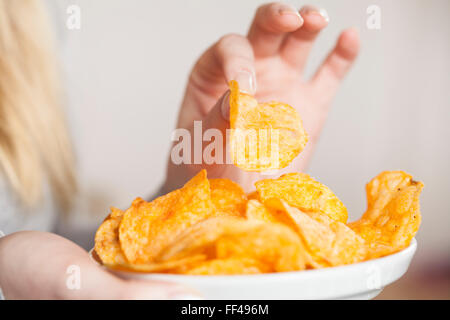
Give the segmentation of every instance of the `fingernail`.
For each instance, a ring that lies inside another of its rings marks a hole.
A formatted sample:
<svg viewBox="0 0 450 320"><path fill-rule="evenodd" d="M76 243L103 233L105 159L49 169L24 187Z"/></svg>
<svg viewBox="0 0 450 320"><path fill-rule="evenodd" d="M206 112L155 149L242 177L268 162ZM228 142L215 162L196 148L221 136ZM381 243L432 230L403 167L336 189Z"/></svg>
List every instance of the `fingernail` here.
<svg viewBox="0 0 450 320"><path fill-rule="evenodd" d="M316 13L323 17L326 22L329 22L329 16L327 12L324 8L318 8L314 6L304 6L301 10L301 12L306 14L309 13Z"/></svg>
<svg viewBox="0 0 450 320"><path fill-rule="evenodd" d="M191 294L176 294L170 298L173 300L204 300L203 298L197 295Z"/></svg>
<svg viewBox="0 0 450 320"><path fill-rule="evenodd" d="M281 15L285 14L289 14L298 16L298 18L300 18L303 22L303 19L300 14L298 10L294 7L290 5L284 4L280 4L279 8L279 12Z"/></svg>
<svg viewBox="0 0 450 320"><path fill-rule="evenodd" d="M229 121L230 113L229 97L230 93L228 90L223 97L222 100L221 105L221 109L222 115L225 120Z"/></svg>
<svg viewBox="0 0 450 320"><path fill-rule="evenodd" d="M329 16L326 10L322 8L320 9L319 10L319 14L324 18L326 22L329 22Z"/></svg>
<svg viewBox="0 0 450 320"><path fill-rule="evenodd" d="M248 71L243 71L239 73L238 73L234 80L238 82L240 92L241 91L250 94L254 94L256 90L256 82L254 74Z"/></svg>

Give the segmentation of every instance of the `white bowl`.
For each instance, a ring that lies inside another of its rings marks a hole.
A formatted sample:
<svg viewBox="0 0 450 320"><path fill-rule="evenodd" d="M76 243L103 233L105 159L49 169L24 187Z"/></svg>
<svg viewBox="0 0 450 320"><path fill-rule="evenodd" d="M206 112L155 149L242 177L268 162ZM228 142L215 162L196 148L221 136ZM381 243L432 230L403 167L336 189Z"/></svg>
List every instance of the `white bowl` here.
<svg viewBox="0 0 450 320"><path fill-rule="evenodd" d="M245 299L370 299L379 294L384 287L399 279L407 270L417 247L417 243L414 238L409 247L397 253L384 257L350 265L312 270L254 275L204 276L198 276L125 272L107 269L121 278L130 279L143 279L148 280L155 279L175 282L187 285L197 290L207 299L222 299L226 300ZM92 255L92 249L90 254L95 263L100 264Z"/></svg>

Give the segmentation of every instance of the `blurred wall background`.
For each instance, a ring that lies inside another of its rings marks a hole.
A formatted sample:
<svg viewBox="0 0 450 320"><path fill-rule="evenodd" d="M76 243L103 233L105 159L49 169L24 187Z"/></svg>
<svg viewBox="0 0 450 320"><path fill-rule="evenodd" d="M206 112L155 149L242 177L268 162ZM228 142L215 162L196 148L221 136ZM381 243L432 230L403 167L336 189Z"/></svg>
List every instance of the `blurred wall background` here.
<svg viewBox="0 0 450 320"><path fill-rule="evenodd" d="M82 188L75 224L80 228L99 223L108 212L108 206L127 207L136 196L148 196L158 188L163 179L170 137L189 71L199 54L224 34L234 32L245 34L257 7L265 1L247 0L212 1L208 0L159 1L134 0L47 0L57 35L67 91L67 108L77 152ZM422 266L428 270L443 269L447 283L450 263L450 204L449 200L450 156L449 142L450 138L450 2L446 0L377 0L339 1L323 0L309 3L327 9L331 21L319 38L311 56L308 74L312 73L333 45L340 31L353 25L359 29L362 41L360 57L338 94L310 168L309 173L332 188L349 209L351 220L359 217L366 208L364 184L382 170L403 169L426 183L422 199L423 224L417 238L419 247L414 264L418 270ZM66 29L67 7L72 4L80 5L82 21L80 30ZM368 15L365 10L371 5L378 5L381 10L381 30L369 30L366 26ZM299 1L285 1L299 8L306 3Z"/></svg>

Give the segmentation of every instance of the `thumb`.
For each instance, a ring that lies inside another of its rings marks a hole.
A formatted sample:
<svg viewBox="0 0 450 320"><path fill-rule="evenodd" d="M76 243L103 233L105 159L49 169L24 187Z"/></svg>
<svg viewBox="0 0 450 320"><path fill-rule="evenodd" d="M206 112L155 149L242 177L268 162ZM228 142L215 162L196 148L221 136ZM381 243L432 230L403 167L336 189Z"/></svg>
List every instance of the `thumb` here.
<svg viewBox="0 0 450 320"><path fill-rule="evenodd" d="M205 130L210 129L216 129L220 130L224 135L227 128L229 128L230 103L230 92L228 89L218 100L215 105L210 111L206 117L203 125L204 125Z"/></svg>

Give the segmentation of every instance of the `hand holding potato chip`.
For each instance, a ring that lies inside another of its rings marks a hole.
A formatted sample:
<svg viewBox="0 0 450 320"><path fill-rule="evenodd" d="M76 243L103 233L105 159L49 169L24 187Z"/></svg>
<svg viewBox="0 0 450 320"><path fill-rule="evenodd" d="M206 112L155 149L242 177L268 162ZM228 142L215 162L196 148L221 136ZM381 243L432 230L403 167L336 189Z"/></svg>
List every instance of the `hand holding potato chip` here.
<svg viewBox="0 0 450 320"><path fill-rule="evenodd" d="M306 80L304 70L312 47L318 35L328 25L328 20L323 11L309 7L300 10L281 3L263 4L257 11L247 35L228 34L224 36L204 52L191 71L184 98L180 110L176 127L188 130L194 136L193 121L202 121L203 130L216 129L223 131L230 128L230 97L227 86L231 80L237 81L242 92L252 96L258 101L280 101L293 107L302 118L304 128L311 140L300 156L296 157L296 148L286 159L294 159L289 166L276 174L304 171L315 147L315 143L325 122L329 108L342 80L349 70L357 56L359 48L359 38L356 30L349 29L342 32L326 58L313 77ZM167 178L163 189L166 193L180 187L201 169L207 169L210 178L226 178L235 181L247 192L253 191L254 182L267 177L256 173L246 171L231 164L189 164L175 165L169 158ZM291 160L281 161L282 168ZM264 105L264 110L270 110L269 105ZM291 143L287 140L283 145L287 146Z"/></svg>

